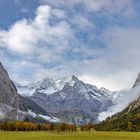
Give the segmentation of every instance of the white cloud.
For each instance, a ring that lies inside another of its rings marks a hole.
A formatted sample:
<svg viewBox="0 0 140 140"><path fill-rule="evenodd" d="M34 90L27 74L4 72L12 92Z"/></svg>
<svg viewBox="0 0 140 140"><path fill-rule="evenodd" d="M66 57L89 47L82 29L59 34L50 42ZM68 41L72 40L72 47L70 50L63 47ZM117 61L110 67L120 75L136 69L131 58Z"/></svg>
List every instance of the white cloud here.
<svg viewBox="0 0 140 140"><path fill-rule="evenodd" d="M105 30L103 37L104 37L106 46L107 46L111 53L108 56L111 61L111 66L112 66L114 71L116 71L118 70L123 73L138 73L140 70L140 65L138 62L139 59L140 61L139 49L140 39L139 41L140 35L140 29L138 28L129 27L129 28L116 27L112 27Z"/></svg>
<svg viewBox="0 0 140 140"><path fill-rule="evenodd" d="M38 8L36 12L36 16L37 15L35 19L35 24L39 24L39 28L41 24L42 25L43 25L47 23L50 16L50 13L51 7L47 5L45 5L38 7Z"/></svg>
<svg viewBox="0 0 140 140"><path fill-rule="evenodd" d="M92 83L97 83L98 86L103 86L112 90L119 90L125 88L131 88L140 70L140 65L138 61L140 60L139 49L140 39L139 41L140 35L140 29L138 28L128 27L130 28L122 27L115 27L113 26L108 28L103 32L102 41L104 41L104 45L107 47L101 48L103 49L97 48L96 52L97 57L94 59L86 61L82 63L77 62L77 63L73 65L78 65L78 66L80 70L79 74L86 82L90 81ZM92 51L87 49L88 52L89 50L89 55ZM93 48L93 53L94 55L94 50ZM100 51L97 50L99 49Z"/></svg>
<svg viewBox="0 0 140 140"><path fill-rule="evenodd" d="M132 14L133 10L132 0L118 0L120 1L112 0L72 0L67 2L64 0L55 1L57 0L49 0L51 1L44 0L51 5L40 5L36 11L36 15L34 19L23 19L18 21L7 30L0 30L0 46L3 50L7 49L8 53L14 53L14 57L15 56L19 55L20 57L16 64L18 64L17 70L10 63L6 64L11 66L13 70L11 74L15 80L23 82L18 78L21 77L26 81L25 77L30 80L34 80L46 76L52 77L72 75L73 74L77 75L86 82L96 84L99 86L103 86L112 90L114 90L131 87L136 76L140 69L140 66L137 61L139 60L139 45L140 32L139 28L127 27L117 27L113 25L105 25L110 27L103 31L103 35L98 33L101 41L105 47L99 48L98 43L92 44L87 41L92 41L91 42L97 38L96 32L93 33L92 29L99 30L98 24L94 23L92 18L96 12L104 14L108 13L108 17L113 13L118 13L123 14L128 16ZM87 40L83 37L81 43L75 35L75 32L80 32L88 32L89 35ZM25 68L33 74L29 78L26 76L23 77ZM84 8L84 10L78 11L73 9L76 5L80 6L81 4ZM0 55L1 60L3 60L7 63L7 58L3 58L7 55L3 55L0 51L1 57ZM22 62L24 60L27 64L23 66L19 64L24 64L26 64ZM48 62L51 66L47 67ZM10 59L9 62L13 62ZM86 14L84 13L86 10ZM70 16L69 11L71 14Z"/></svg>
<svg viewBox="0 0 140 140"><path fill-rule="evenodd" d="M124 88L128 88L132 87L134 81L135 81L137 74L140 70L140 65L137 60L140 60L139 49L140 39L139 41L140 35L140 30L136 28L108 27L103 33L102 39L105 43L106 47L101 49L100 48L90 49L84 46L83 46L75 51L80 53L84 56L90 56L94 55L98 57L90 60L68 60L64 57L62 55L70 46L67 41L62 41L66 38L70 38L66 35L69 35L71 31L68 24L65 22L61 22L60 25L57 25L58 28L53 27L52 30L50 26L48 38L49 37L51 38L44 40L49 44L51 44L58 47L48 47L38 48L38 52L36 52L37 55L30 56L32 61L34 58L34 63L30 63L27 65L27 69L33 71L33 74L31 79L35 80L40 78L44 76L45 77L49 76L50 77L58 77L70 75L74 74L77 75L86 82L89 83L95 84L100 87L103 86L111 90L119 90ZM61 64L51 68L43 67L42 63L46 63L54 63ZM23 72L26 66L21 67L18 73ZM36 59L40 62L39 66L35 67L33 66L36 65ZM59 35L62 42L57 41L57 35ZM32 70L36 68L36 71ZM58 44L62 47L57 46ZM61 28L63 30L61 33ZM21 65L16 65L19 67ZM17 79L18 75L17 77L13 79ZM76 49L72 47L74 50Z"/></svg>
<svg viewBox="0 0 140 140"><path fill-rule="evenodd" d="M140 91L139 93L140 89L140 86L139 86L137 87L136 87L130 90L120 91L119 95L120 94L121 95L120 99L118 99L117 103L113 106L110 107L107 111L103 112L100 113L98 118L100 122L101 121L102 121L106 119L106 118L111 116L119 112L120 112L126 108L126 107L140 96Z"/></svg>
<svg viewBox="0 0 140 140"><path fill-rule="evenodd" d="M6 31L0 31L0 42L1 46L0 47L4 47L13 51L21 53L30 54L32 51L33 53L35 43L37 39L32 36L35 34L35 31L33 27L29 25L28 26L28 21L26 20L22 20L17 22L10 28L8 32Z"/></svg>
<svg viewBox="0 0 140 140"><path fill-rule="evenodd" d="M63 0L57 0L59 1L53 0L40 0L42 4L43 3L48 3L52 5L57 7L61 7L70 9L76 7L74 6L79 6L81 5L85 7L86 11L101 12L115 13L120 12L119 14L126 15L124 16L129 16L135 14L134 12L134 8L132 2L133 4L133 0L69 0L71 1Z"/></svg>
<svg viewBox="0 0 140 140"><path fill-rule="evenodd" d="M60 19L66 18L66 14L64 10L59 9L55 9L52 11L52 15L55 16Z"/></svg>
<svg viewBox="0 0 140 140"><path fill-rule="evenodd" d="M86 17L79 15L75 15L70 21L71 23L75 25L75 26L81 30L89 31L90 30L94 28L94 26L93 22L89 21Z"/></svg>
<svg viewBox="0 0 140 140"><path fill-rule="evenodd" d="M73 35L72 30L70 26L66 21L62 20L58 23L55 25L50 25L49 20L53 15L57 16L58 18L62 18L60 17L64 16L64 12L60 10L56 9L52 9L51 7L47 5L42 5L44 6L39 6L36 12L36 16L34 20L27 20L25 19L18 21L12 26L10 28L8 31L2 30L0 32L0 47L4 48L9 49L12 51L23 54L30 54L35 53L38 55L44 55L45 52L47 56L47 52L48 51L43 52L43 54L40 54L41 50L40 52L36 49L38 49L40 44L43 43L45 47L44 51L45 50L48 50L50 54L50 45L51 46L59 51L59 53L69 46L69 42L71 38ZM51 55L49 54L48 54L49 57ZM56 13L57 11L57 15Z"/></svg>

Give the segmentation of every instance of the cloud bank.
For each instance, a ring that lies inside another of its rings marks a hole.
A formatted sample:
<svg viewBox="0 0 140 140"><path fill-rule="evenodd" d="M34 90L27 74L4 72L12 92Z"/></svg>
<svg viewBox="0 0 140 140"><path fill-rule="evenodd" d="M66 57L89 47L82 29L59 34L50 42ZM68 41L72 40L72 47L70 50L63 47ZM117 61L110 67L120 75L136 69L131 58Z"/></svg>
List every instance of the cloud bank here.
<svg viewBox="0 0 140 140"><path fill-rule="evenodd" d="M111 90L118 90L131 87L140 69L140 65L137 60L140 60L139 49L140 39L140 33L139 8L137 8L137 1L129 0L71 0L66 2L65 0L39 0L40 3L32 16L32 18L22 17L6 29L2 28L0 30L0 59L8 70L10 72L11 78L18 82L25 83L38 80L45 77L53 77L55 78L74 74L86 82L94 84L98 86L103 86ZM26 13L32 13L28 7L22 7L21 10L26 9ZM21 0L15 3L20 4Z"/></svg>
<svg viewBox="0 0 140 140"><path fill-rule="evenodd" d="M108 117L110 117L115 114L122 111L123 110L131 103L135 100L139 98L137 97L140 97L140 86L138 86L130 90L128 90L120 91L119 94L121 95L120 100L119 98L115 105L110 107L107 111L103 112L100 113L98 119L99 121L103 121L104 120Z"/></svg>

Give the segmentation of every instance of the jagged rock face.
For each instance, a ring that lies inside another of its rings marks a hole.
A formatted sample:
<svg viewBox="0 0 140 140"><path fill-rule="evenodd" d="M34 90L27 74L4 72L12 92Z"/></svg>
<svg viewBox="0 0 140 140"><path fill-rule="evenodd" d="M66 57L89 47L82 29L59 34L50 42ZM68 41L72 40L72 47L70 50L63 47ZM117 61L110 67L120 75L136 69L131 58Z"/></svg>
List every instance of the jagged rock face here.
<svg viewBox="0 0 140 140"><path fill-rule="evenodd" d="M63 121L68 122L85 123L89 121L91 121L96 122L97 116L98 118L98 113L107 110L107 108L113 104L112 99L113 98L111 92L104 88L99 89L95 86L88 84L86 84L78 79L75 75L70 78L63 78L56 81L53 80L49 78L47 78L43 80L33 84L29 84L29 87L28 86L29 92L33 91L33 92L29 98L33 100L34 101L51 115L56 117L62 120ZM27 86L22 87L20 86L22 90L21 89L22 93L27 88ZM31 85L36 88L31 90ZM25 95L27 96L27 92L26 94L23 93ZM20 88L19 91L20 92Z"/></svg>
<svg viewBox="0 0 140 140"><path fill-rule="evenodd" d="M133 88L139 85L140 85L140 73L139 73L135 82L133 86Z"/></svg>
<svg viewBox="0 0 140 140"><path fill-rule="evenodd" d="M22 98L17 92L17 90L15 86L11 80L10 79L7 72L3 67L1 63L0 64L0 103L2 103L10 106L16 108L18 106L20 106L20 110L24 111L27 109L23 106L21 106L20 102L22 99Z"/></svg>
<svg viewBox="0 0 140 140"><path fill-rule="evenodd" d="M16 107L14 106L16 106L15 103L15 98L17 98L17 92L15 87L13 83L9 78L7 71L3 68L2 64L0 62L0 103L8 104L8 105Z"/></svg>
<svg viewBox="0 0 140 140"><path fill-rule="evenodd" d="M10 79L7 72L3 67L1 63L0 64L0 110L1 114L5 115L5 117L7 117L11 119L14 118L16 118L17 114L17 109L19 109L23 111L27 111L27 108L23 105L22 104L22 97L19 96L21 95L18 95L16 88L13 83Z"/></svg>
<svg viewBox="0 0 140 140"><path fill-rule="evenodd" d="M137 112L140 112L140 96L138 97L138 99L137 99L129 105L127 108L129 112L132 112L136 110L138 110ZM137 78L132 88L134 88L140 86L140 73L138 74ZM140 92L140 91L137 91ZM140 94L139 94L140 95Z"/></svg>
<svg viewBox="0 0 140 140"><path fill-rule="evenodd" d="M48 115L48 113L40 107L33 101L24 97L23 97L17 93L17 90L13 82L11 81L7 72L4 68L0 62L0 120L5 120L3 119L12 120L23 120L28 117L32 117L28 112L28 111L32 111L32 113L37 114Z"/></svg>
<svg viewBox="0 0 140 140"><path fill-rule="evenodd" d="M138 113L139 112L140 113L140 96L134 101L132 103L130 103L130 105L123 112L127 112L128 113L130 112L130 113L136 113L137 112ZM138 88L138 86L140 86L140 73L138 75L136 80L132 88ZM140 93L140 91L136 91ZM139 94L140 95L140 94Z"/></svg>

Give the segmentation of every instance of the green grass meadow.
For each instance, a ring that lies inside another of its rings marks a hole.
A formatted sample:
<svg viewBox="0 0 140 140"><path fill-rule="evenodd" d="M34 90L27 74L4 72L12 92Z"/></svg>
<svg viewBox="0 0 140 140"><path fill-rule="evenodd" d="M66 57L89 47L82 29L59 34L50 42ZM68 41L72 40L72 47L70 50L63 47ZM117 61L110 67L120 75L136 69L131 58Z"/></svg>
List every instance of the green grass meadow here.
<svg viewBox="0 0 140 140"><path fill-rule="evenodd" d="M140 140L140 132L98 132L94 131L90 132L59 132L61 133L53 132L5 132L1 131L0 134L0 140Z"/></svg>

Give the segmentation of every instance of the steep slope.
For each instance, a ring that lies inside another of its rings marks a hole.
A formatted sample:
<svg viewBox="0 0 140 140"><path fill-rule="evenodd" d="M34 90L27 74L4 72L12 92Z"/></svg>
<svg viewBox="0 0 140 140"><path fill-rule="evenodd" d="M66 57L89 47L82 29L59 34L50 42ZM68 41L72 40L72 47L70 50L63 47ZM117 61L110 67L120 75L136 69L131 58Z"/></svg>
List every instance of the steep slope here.
<svg viewBox="0 0 140 140"><path fill-rule="evenodd" d="M95 128L97 130L109 130L107 131L114 130L119 130L136 131L140 131L140 99L137 99L137 100L130 104L126 109L121 112L116 114L117 115L114 115L110 118L108 118L104 121L101 123L96 125Z"/></svg>
<svg viewBox="0 0 140 140"><path fill-rule="evenodd" d="M0 62L0 119L3 120L7 119L8 120L22 120L26 119L31 120L36 119L44 120L46 119L41 118L41 114L43 116L47 116L51 118L46 111L39 106L33 101L27 98L23 97L17 93L17 90L14 84L10 79L7 72L4 68Z"/></svg>
<svg viewBox="0 0 140 140"><path fill-rule="evenodd" d="M1 118L3 117L8 118L6 117L10 118L9 117L14 119L18 117L17 112L19 111L16 111L20 108L21 111L27 111L27 108L22 104L23 103L19 101L23 99L17 94L16 88L13 83L9 78L7 71L3 68L2 64L0 62L0 106ZM10 116L9 114L10 112Z"/></svg>
<svg viewBox="0 0 140 140"><path fill-rule="evenodd" d="M50 78L46 78L39 82L23 86L16 84L18 89L22 94L23 95L27 96L27 93L30 93L28 98L32 99L34 101L45 110L49 112L49 114L58 118L65 122L86 123L89 121L95 122L97 121L98 113L107 110L107 108L113 104L114 104L115 99L115 92L114 94L110 91L104 88L99 89L95 86L88 84L86 84L78 79L76 76L71 76L73 77L59 79L57 80L56 81Z"/></svg>
<svg viewBox="0 0 140 140"><path fill-rule="evenodd" d="M140 73L139 73L135 82L132 88L133 88L140 85Z"/></svg>
<svg viewBox="0 0 140 140"><path fill-rule="evenodd" d="M131 103L130 103L128 107L119 113L118 113L114 115L110 118L108 118L104 121L101 123L96 125L96 130L119 130L136 131L140 131L140 97L137 98L139 99L137 99ZM140 82L140 74L139 74L136 80L136 81L133 86L132 91L135 88L139 89L137 90L135 91L139 92L140 92L140 91L137 91L139 90Z"/></svg>

